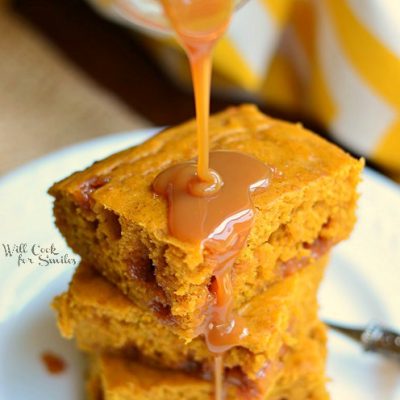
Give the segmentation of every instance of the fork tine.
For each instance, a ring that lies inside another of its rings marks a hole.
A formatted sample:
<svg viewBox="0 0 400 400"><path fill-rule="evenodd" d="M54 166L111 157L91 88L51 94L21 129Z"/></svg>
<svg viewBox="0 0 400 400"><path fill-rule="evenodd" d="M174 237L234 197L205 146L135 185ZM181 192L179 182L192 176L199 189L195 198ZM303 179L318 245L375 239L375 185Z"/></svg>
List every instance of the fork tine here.
<svg viewBox="0 0 400 400"><path fill-rule="evenodd" d="M324 320L325 324L330 328L343 334L360 343L362 343L362 336L364 332L364 329L360 328L346 326L337 324L338 323L330 321Z"/></svg>
<svg viewBox="0 0 400 400"><path fill-rule="evenodd" d="M360 343L364 349L363 350L376 352L400 360L400 333L397 332L384 327L376 323L370 323L364 328L359 328L346 326L330 321L324 321L330 328L347 336Z"/></svg>

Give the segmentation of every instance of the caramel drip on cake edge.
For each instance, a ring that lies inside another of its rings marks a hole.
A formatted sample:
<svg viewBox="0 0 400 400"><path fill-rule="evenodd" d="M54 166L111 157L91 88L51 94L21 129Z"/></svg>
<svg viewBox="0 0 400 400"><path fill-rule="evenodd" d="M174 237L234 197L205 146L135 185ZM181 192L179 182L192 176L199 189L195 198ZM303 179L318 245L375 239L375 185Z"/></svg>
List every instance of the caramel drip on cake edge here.
<svg viewBox="0 0 400 400"><path fill-rule="evenodd" d="M251 196L266 189L272 172L265 164L249 155L238 152L221 150L210 152L210 166L213 171L217 171L220 177L219 188L209 193L206 188L201 196L190 188L200 181L197 176L196 161L190 161L172 166L159 174L153 183L153 189L156 194L164 196L168 202L168 224L170 234L183 241L198 244L202 249L205 263L212 267L213 278L209 288L215 300L206 310L203 324L199 327L198 334L204 335L209 351L221 357L225 351L239 344L242 338L249 334L245 321L233 312L232 268L239 253L245 244L253 222L254 212ZM216 367L222 369L222 360L216 357ZM222 379L222 371L215 370L215 378ZM216 390L221 387L223 383L217 383Z"/></svg>

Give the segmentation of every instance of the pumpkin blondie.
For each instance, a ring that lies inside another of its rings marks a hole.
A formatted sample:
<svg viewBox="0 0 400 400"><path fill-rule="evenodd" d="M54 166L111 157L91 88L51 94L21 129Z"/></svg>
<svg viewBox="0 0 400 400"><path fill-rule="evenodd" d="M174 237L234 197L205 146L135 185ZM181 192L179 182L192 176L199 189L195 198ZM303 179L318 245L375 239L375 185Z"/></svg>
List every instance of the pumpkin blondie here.
<svg viewBox="0 0 400 400"><path fill-rule="evenodd" d="M119 356L102 354L91 356L90 371L86 386L89 400L184 400L209 400L212 396L213 390L212 383L206 377L187 372L167 370L147 366L136 361ZM265 374L258 377L258 384L250 383L234 370L225 372L225 380L226 400L253 398L259 400L328 400L329 396L326 391L325 364L326 353L325 346L325 327L320 323L314 330L311 335L302 339L294 351L288 352L283 356L281 368L268 370Z"/></svg>
<svg viewBox="0 0 400 400"><path fill-rule="evenodd" d="M200 246L181 241L170 235L168 230L166 201L152 192L151 187L155 177L167 167L196 157L195 121L191 121L178 127L167 129L144 143L109 157L53 185L49 192L55 198L54 211L57 225L71 247L144 310L150 310L174 332L188 341L195 337L204 319L204 310L213 299L209 292L214 269L204 261L204 255ZM234 309L238 310L272 284L282 279L327 252L331 246L347 237L351 231L355 220L356 187L362 164L338 148L300 126L273 119L262 114L253 106L243 105L212 116L210 120L210 150L234 150L249 154L271 167L270 183L266 191L254 198L254 222L246 243L235 262L232 274Z"/></svg>
<svg viewBox="0 0 400 400"><path fill-rule="evenodd" d="M87 264L81 263L72 280L68 291L54 299L53 306L58 315L58 323L61 333L68 338L75 337L79 348L90 353L130 354L158 367L177 369L188 369L206 371L212 371L213 355L209 351L203 337L198 337L186 344L183 339L161 324L151 312L142 310L126 297L114 286ZM255 378L266 365L270 366L277 362L283 350L293 347L301 338L306 336L319 322L317 316L317 292L328 256L324 256L291 276L277 283L245 305L239 312L246 320L251 334L244 338L240 345L229 350L224 356L224 366L231 369L236 367L250 380Z"/></svg>

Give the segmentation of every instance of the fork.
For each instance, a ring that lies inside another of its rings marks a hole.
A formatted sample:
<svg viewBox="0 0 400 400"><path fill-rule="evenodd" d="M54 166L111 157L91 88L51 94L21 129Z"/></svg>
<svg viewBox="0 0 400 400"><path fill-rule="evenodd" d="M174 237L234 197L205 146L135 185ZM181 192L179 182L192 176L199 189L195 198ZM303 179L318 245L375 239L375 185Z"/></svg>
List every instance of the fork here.
<svg viewBox="0 0 400 400"><path fill-rule="evenodd" d="M325 324L330 328L345 335L361 344L364 350L378 353L388 357L395 358L400 362L400 333L383 326L375 322L371 322L364 327L359 327L343 325L336 322L324 320Z"/></svg>

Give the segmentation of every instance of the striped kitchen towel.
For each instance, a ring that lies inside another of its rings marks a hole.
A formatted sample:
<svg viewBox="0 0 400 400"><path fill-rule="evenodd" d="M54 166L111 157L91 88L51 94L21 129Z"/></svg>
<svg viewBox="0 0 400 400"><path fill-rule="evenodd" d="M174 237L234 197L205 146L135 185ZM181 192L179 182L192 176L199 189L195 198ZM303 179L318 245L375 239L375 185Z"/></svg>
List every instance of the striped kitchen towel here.
<svg viewBox="0 0 400 400"><path fill-rule="evenodd" d="M400 178L400 0L249 0L234 16L230 28L215 50L214 66L217 78L213 83L221 88L234 87L253 93L260 100L297 114L302 113L318 120L346 148L375 161L385 169ZM171 40L159 39L165 43L157 46L157 53L172 73L180 79L184 76L184 64L170 56L178 51L169 51Z"/></svg>

